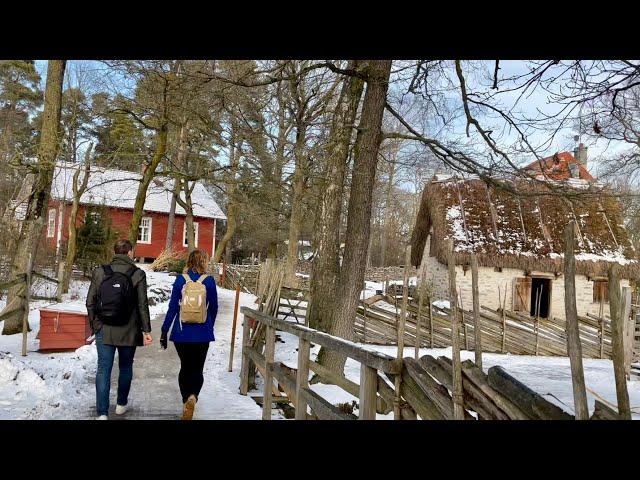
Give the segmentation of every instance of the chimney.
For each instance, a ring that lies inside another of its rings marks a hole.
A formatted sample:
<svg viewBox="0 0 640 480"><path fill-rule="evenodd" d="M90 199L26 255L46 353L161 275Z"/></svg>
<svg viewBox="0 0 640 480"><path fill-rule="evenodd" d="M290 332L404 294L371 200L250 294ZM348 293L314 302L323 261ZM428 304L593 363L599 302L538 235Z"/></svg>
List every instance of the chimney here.
<svg viewBox="0 0 640 480"><path fill-rule="evenodd" d="M582 164L586 169L587 166L587 147L585 147L583 143L580 143L574 150L574 156L578 163Z"/></svg>

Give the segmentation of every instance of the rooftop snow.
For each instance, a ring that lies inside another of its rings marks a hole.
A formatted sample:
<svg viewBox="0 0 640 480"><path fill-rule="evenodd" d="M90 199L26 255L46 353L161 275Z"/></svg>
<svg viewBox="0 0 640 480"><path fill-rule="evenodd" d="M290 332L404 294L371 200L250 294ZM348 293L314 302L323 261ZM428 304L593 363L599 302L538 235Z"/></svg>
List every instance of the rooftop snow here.
<svg viewBox="0 0 640 480"><path fill-rule="evenodd" d="M92 167L87 190L82 196L80 202L85 205L102 205L126 209L133 209L139 184L142 177L140 173L96 167ZM155 177L149 186L144 207L144 211L151 212L169 213L171 204L171 197L174 183L174 179L163 177ZM73 201L73 174L80 165L61 162L55 168L51 194L53 199L69 201ZM202 183L197 182L192 194L193 210L194 217L226 219L225 215ZM176 214L185 216L186 212L180 205L176 205ZM179 195L184 201L184 192Z"/></svg>

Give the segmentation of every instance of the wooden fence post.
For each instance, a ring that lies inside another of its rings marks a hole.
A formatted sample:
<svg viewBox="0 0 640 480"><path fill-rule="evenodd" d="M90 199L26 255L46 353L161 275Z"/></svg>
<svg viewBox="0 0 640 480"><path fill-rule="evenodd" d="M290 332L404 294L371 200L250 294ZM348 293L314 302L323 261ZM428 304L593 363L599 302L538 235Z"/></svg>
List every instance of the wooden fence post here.
<svg viewBox="0 0 640 480"><path fill-rule="evenodd" d="M430 348L434 347L433 331L433 327L432 306L432 300L430 294L428 297L428 310L429 320L430 342Z"/></svg>
<svg viewBox="0 0 640 480"><path fill-rule="evenodd" d="M300 393L303 388L308 388L309 386L308 380L309 374L310 342L300 337L299 341L297 374L296 383L296 395L295 418L297 420L307 420L307 404L303 397Z"/></svg>
<svg viewBox="0 0 640 480"><path fill-rule="evenodd" d="M421 340L421 324L422 312L424 293L425 288L424 281L419 290L418 297L418 311L416 321L416 331L414 351L414 356L417 361L419 358L419 352Z"/></svg>
<svg viewBox="0 0 640 480"><path fill-rule="evenodd" d="M480 308L479 303L478 274L478 266L476 254L474 252L471 256L472 282L473 309L474 329L475 351L475 363L482 371L482 352L481 329L479 315Z"/></svg>
<svg viewBox="0 0 640 480"><path fill-rule="evenodd" d="M635 317L632 316L631 299L631 289L628 285L622 288L622 316L624 328L623 344L624 346L624 363L625 377L628 381L630 378L630 371L632 355L635 324Z"/></svg>
<svg viewBox="0 0 640 480"><path fill-rule="evenodd" d="M246 348L250 347L250 332L249 319L245 314L243 318L242 357L240 377L240 395L247 395L248 390L249 378L249 364L250 360L245 350Z"/></svg>
<svg viewBox="0 0 640 480"><path fill-rule="evenodd" d="M377 385L378 381L377 370L362 363L361 366L359 400L359 420L376 420ZM399 397L398 392L395 397Z"/></svg>
<svg viewBox="0 0 640 480"><path fill-rule="evenodd" d="M363 286L362 296L363 300L363 343L366 343L367 317L367 310L366 297L365 299L366 293L366 280Z"/></svg>
<svg viewBox="0 0 640 480"><path fill-rule="evenodd" d="M405 323L408 310L408 293L409 269L411 254L411 246L406 247L403 286L403 299L401 315L398 319L397 334L397 359L402 361L404 354L404 345ZM401 375L396 375L394 383L395 388L394 411L394 420L401 420L400 401ZM374 412L375 410L375 400L374 402Z"/></svg>
<svg viewBox="0 0 640 480"><path fill-rule="evenodd" d="M232 373L233 364L233 360L235 340L237 319L238 308L239 304L240 288L241 288L239 282L236 286L235 301L232 326L231 341L228 371Z"/></svg>
<svg viewBox="0 0 640 480"><path fill-rule="evenodd" d="M275 328L267 324L265 338L265 370L264 381L263 400L262 419L267 421L271 419L273 388L273 375L272 370L274 362L275 350Z"/></svg>
<svg viewBox="0 0 640 480"><path fill-rule="evenodd" d="M459 341L458 332L458 318L456 281L455 262L452 238L447 241L447 258L449 279L450 295L451 327L452 360L453 368L453 388L452 395L453 399L454 419L459 420L464 420L462 377Z"/></svg>
<svg viewBox="0 0 640 480"><path fill-rule="evenodd" d="M623 307L620 288L619 265L614 263L610 268L608 273L610 310L612 337L612 358L614 370L618 408L618 413L622 418L630 420L631 415L629 399L624 368L624 351L623 336L624 330Z"/></svg>
<svg viewBox="0 0 640 480"><path fill-rule="evenodd" d="M565 292L565 306L567 341L567 349L571 367L575 414L576 420L588 420L589 416L582 358L582 351L577 314L575 283L575 259L574 255L575 241L575 224L572 220L565 228L564 236L565 244L564 260Z"/></svg>

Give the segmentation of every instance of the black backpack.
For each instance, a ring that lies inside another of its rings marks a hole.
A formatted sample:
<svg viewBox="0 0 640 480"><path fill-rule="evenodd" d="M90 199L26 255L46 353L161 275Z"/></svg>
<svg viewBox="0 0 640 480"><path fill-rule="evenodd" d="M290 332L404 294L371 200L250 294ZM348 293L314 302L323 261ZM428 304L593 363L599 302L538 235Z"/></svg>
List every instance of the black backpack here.
<svg viewBox="0 0 640 480"><path fill-rule="evenodd" d="M105 273L105 277L98 289L98 301L96 307L96 312L101 322L107 325L120 326L128 323L132 312L137 303L136 293L131 278L137 267L133 267L125 273L115 272L110 265L103 265L102 267Z"/></svg>

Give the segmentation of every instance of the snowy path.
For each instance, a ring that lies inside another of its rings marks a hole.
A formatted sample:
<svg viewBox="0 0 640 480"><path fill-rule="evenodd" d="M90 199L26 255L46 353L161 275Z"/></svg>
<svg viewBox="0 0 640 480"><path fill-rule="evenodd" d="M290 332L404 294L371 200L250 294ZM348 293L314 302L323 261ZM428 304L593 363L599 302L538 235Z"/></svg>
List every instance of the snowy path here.
<svg viewBox="0 0 640 480"><path fill-rule="evenodd" d="M97 356L95 345L87 345L73 352L45 353L38 351L39 307L45 306L45 302L34 302L29 318L32 329L28 339L28 357L21 357L21 335L0 336L0 419L95 419L95 375ZM162 319L174 279L167 274L148 271L149 290L154 296L154 304L151 308L154 342L152 346L138 348L134 365L134 377L130 397L131 410L122 419L178 419L182 409L177 380L179 361L173 344L165 351L160 350L158 341ZM205 381L194 419L261 419L261 409L250 397L238 395L241 357L242 316L239 314L236 336L233 372L227 372L235 291L218 289L219 309L215 327L216 340L210 347L204 372ZM573 398L569 360L562 357L539 357L493 354L483 354L485 370L494 365L501 365L510 373L548 399L572 412ZM612 403L616 402L612 364L609 360L584 359L585 379L588 387ZM279 332L275 355L276 359L293 368L297 366L298 338L284 332ZM314 384L311 388L334 404L358 400L334 385ZM72 290L61 306L80 309L86 296L87 282L74 282ZM640 381L635 378L628 382L630 400L634 410L634 419L640 419ZM360 365L349 358L345 367L346 377L359 383ZM118 369L116 360L113 371L111 405L112 413L115 402ZM396 347L366 345L366 348L396 356ZM420 355L452 355L449 349L421 349ZM254 296L242 293L240 299L241 306L255 307ZM262 378L257 376L257 389L249 395L262 395ZM282 411L273 408L272 419L284 419ZM588 392L589 409L593 410L594 396ZM462 359L473 358L473 352L462 351ZM312 347L311 359L315 360L319 346ZM407 348L404 356L413 356L413 348ZM391 419L394 415L390 414L377 419Z"/></svg>
<svg viewBox="0 0 640 480"><path fill-rule="evenodd" d="M216 341L211 344L205 365L204 374L205 382L195 411L194 420L245 419L261 419L261 409L250 397L238 395L241 348L241 315L239 315L234 352L234 372L227 372L228 367L234 299L234 291L219 289L219 312L215 327ZM114 416L117 375L117 358L115 363L112 378L110 419L174 420L180 418L182 407L177 380L180 366L179 359L171 341L166 350L161 350L158 343L160 330L164 315L160 315L152 320L153 346L137 348L134 366L134 377L130 394L130 411L123 417ZM241 305L252 305L252 297L248 296L241 297ZM90 417L95 415L95 407L86 415Z"/></svg>

